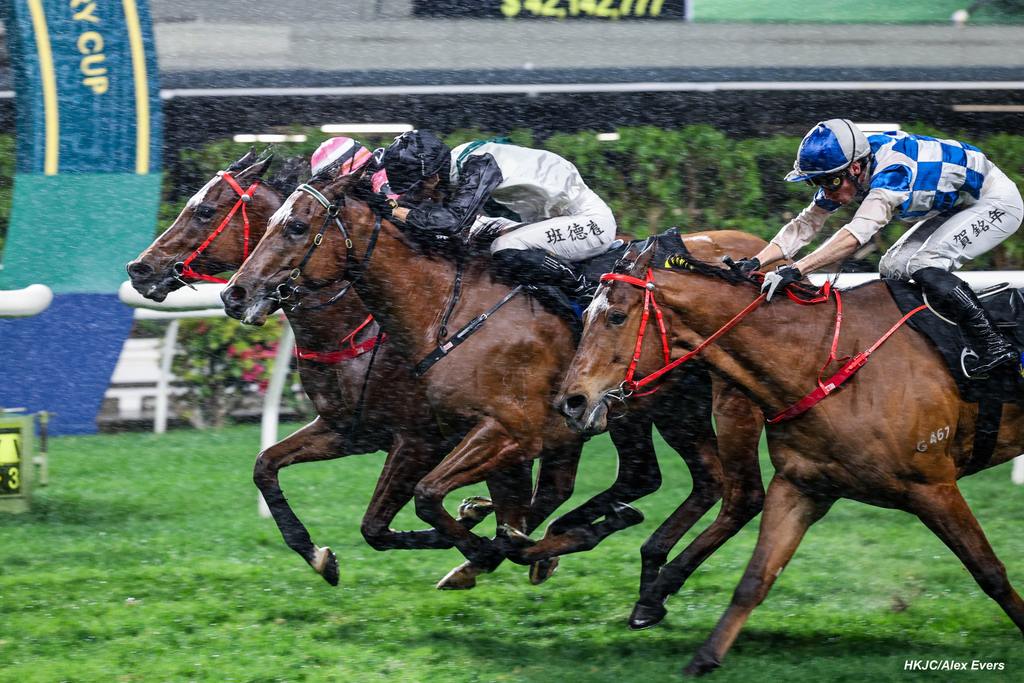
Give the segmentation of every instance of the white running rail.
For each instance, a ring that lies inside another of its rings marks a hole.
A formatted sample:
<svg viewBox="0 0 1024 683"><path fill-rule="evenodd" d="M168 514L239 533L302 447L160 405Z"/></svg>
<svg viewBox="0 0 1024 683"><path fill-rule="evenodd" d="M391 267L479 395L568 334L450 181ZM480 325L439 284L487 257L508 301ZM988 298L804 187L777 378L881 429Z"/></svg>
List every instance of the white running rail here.
<svg viewBox="0 0 1024 683"><path fill-rule="evenodd" d="M22 289L12 290L0 290L0 317L27 317L37 315L49 307L53 298L53 294L50 288L41 284L33 284Z"/></svg>
<svg viewBox="0 0 1024 683"><path fill-rule="evenodd" d="M161 354L161 375L157 388L158 394L155 408L154 433L162 433L166 431L169 402L169 386L170 372L177 339L179 319L201 317L225 317L220 294L224 285L212 283L197 284L193 288L183 288L170 293L163 302L156 302L142 297L127 280L119 287L119 297L122 302L136 309L135 318L140 319L171 319L166 333ZM294 336L290 327L285 319L270 380L266 391L261 419L261 451L279 441L277 436L281 401L287 380L291 357L294 347ZM270 511L261 495L257 493L259 513L261 517L270 517Z"/></svg>

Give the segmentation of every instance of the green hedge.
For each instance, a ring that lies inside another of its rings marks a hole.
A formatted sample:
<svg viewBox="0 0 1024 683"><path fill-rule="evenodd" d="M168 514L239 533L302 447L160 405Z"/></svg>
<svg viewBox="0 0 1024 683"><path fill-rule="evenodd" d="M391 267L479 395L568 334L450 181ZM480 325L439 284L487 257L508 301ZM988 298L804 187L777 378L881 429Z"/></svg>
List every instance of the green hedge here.
<svg viewBox="0 0 1024 683"><path fill-rule="evenodd" d="M619 128L620 140L612 142L598 141L594 132L559 134L538 141L529 130L512 130L511 140L518 144L544 146L575 163L590 186L609 202L623 231L640 237L676 224L686 230L737 228L768 238L810 201L811 191L806 185L783 182L782 178L789 169L800 139L788 136L732 138L710 126L698 125L668 130L651 127ZM243 154L250 146L226 140L178 151L179 188L176 192L168 178L159 231L172 221L192 192L206 182L215 172ZM943 137L963 137L982 148L1019 186L1024 187L1024 135L997 134L976 138L940 131L925 125L913 125L908 130ZM970 266L976 269L1024 269L1024 239L1018 234ZM6 228L10 197L10 174L14 169L11 136L0 136L0 239ZM317 129L294 127L287 132L307 134L307 142L277 145L278 155L310 154L326 136ZM864 256L868 264L876 264L879 254L906 230L906 225L895 223L875 238L873 252ZM451 145L492 134L477 130L458 130L446 137ZM845 208L826 228L826 236L853 213ZM388 139L364 139L368 146L384 145Z"/></svg>

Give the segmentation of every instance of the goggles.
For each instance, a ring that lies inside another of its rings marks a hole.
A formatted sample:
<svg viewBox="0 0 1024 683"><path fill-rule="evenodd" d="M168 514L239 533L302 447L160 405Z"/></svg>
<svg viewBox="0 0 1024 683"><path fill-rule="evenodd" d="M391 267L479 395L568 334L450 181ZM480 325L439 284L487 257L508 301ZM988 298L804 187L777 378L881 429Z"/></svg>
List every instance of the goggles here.
<svg viewBox="0 0 1024 683"><path fill-rule="evenodd" d="M819 176L807 179L808 184L822 189L826 192L833 192L839 190L845 181L850 176L849 171L845 170L837 173Z"/></svg>

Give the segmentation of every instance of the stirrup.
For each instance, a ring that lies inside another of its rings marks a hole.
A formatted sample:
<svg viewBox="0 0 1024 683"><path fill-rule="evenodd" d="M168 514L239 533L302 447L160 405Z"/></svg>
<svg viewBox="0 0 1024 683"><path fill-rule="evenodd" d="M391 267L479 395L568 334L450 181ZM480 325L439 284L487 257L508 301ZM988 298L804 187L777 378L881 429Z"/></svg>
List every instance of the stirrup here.
<svg viewBox="0 0 1024 683"><path fill-rule="evenodd" d="M972 349L966 347L962 350L960 361L962 371L967 378L973 380L984 380L990 377L989 373L999 367L1016 359L1016 352L1011 350L1002 353L1006 357L996 361L989 367L985 374L972 374L967 368L967 362L970 358L976 361L980 361L980 356ZM1009 356L1012 352L1013 356Z"/></svg>

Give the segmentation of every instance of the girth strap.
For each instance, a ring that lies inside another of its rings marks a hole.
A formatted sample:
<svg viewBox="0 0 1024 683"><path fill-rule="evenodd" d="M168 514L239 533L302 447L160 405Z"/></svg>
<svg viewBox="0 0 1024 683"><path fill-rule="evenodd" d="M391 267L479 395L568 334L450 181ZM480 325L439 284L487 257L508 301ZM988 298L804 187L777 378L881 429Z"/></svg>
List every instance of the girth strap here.
<svg viewBox="0 0 1024 683"><path fill-rule="evenodd" d="M421 378L430 368L464 342L484 325L491 316L523 290L523 285L517 285L496 304L485 312L473 319L451 337L448 341L441 344L432 352L417 364L414 370L414 375Z"/></svg>

